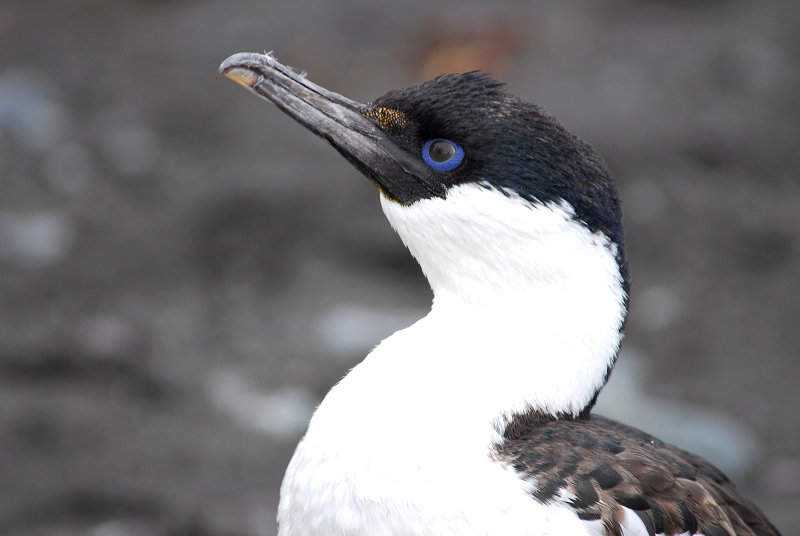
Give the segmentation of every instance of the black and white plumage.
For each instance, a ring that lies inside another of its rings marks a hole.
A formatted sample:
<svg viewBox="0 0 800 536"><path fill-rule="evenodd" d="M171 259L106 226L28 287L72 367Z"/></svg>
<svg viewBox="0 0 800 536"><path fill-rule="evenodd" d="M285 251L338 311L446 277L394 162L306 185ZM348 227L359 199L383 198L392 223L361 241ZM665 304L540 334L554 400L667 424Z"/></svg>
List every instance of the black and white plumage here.
<svg viewBox="0 0 800 536"><path fill-rule="evenodd" d="M614 184L598 154L536 106L506 93L499 83L479 73L443 76L408 88L393 90L366 106L319 87L267 55L237 53L222 64L220 72L268 100L328 142L380 189L383 211L423 269L435 296L429 316L386 339L336 385L319 406L285 474L278 515L279 534L347 536L476 535L774 535L778 532L720 471L704 460L619 423L589 414L618 356L627 307L629 285L620 206Z"/></svg>

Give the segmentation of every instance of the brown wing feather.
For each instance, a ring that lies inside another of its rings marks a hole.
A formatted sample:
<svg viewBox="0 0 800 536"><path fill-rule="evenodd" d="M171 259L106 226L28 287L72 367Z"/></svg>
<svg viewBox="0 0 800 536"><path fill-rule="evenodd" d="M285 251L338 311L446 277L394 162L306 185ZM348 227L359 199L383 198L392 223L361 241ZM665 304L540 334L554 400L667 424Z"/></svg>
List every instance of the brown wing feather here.
<svg viewBox="0 0 800 536"><path fill-rule="evenodd" d="M587 419L549 421L540 417L520 416L507 426L504 441L496 448L497 459L509 464L525 478L535 482L534 498L543 502L564 501L583 520L601 520L608 536L622 536L623 506L634 511L642 520L650 533L671 536L688 532L714 536L779 536L778 531L755 505L743 496L720 470L702 458L665 443L645 433L612 420L593 415Z"/></svg>

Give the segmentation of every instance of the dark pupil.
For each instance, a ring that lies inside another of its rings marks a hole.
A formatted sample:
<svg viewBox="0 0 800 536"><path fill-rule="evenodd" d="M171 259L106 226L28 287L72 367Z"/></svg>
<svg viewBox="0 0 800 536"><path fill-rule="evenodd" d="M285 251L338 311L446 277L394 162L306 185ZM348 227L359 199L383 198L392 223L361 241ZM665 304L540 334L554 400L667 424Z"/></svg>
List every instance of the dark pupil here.
<svg viewBox="0 0 800 536"><path fill-rule="evenodd" d="M439 163L442 163L447 161L454 157L456 153L456 149L453 144L443 141L437 141L430 146L429 150L429 154L432 160Z"/></svg>

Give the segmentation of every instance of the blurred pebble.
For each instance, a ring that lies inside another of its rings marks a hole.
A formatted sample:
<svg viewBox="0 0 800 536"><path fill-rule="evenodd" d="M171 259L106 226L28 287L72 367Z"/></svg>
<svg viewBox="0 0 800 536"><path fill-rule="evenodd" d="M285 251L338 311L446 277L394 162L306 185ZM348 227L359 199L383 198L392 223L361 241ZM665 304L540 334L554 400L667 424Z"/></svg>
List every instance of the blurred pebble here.
<svg viewBox="0 0 800 536"><path fill-rule="evenodd" d="M185 195L185 190L188 184L192 184L196 185L202 182L204 178L208 175L208 166L198 159L190 156L176 153L164 153L159 168L162 172L162 176L167 179L166 186L172 186L176 194L180 194Z"/></svg>
<svg viewBox="0 0 800 536"><path fill-rule="evenodd" d="M653 331L665 328L672 324L680 315L682 311L681 301L673 289L665 285L657 285L643 289L637 293L634 304L636 320L645 328Z"/></svg>
<svg viewBox="0 0 800 536"><path fill-rule="evenodd" d="M93 170L91 153L86 146L75 143L68 143L55 146L47 152L43 164L43 176L56 190L67 193L77 193L85 191L91 182L93 175Z"/></svg>
<svg viewBox="0 0 800 536"><path fill-rule="evenodd" d="M159 141L157 133L145 125L124 124L111 129L103 134L102 145L106 154L118 171L125 175L133 177L142 175L153 169L159 159L160 153Z"/></svg>
<svg viewBox="0 0 800 536"><path fill-rule="evenodd" d="M739 74L745 87L754 92L765 92L773 89L786 79L791 70L790 62L782 49L775 42L753 39L744 42L735 47L734 52L738 61Z"/></svg>
<svg viewBox="0 0 800 536"><path fill-rule="evenodd" d="M604 65L598 75L597 87L599 96L603 99L602 107L616 115L631 115L642 109L647 101L648 95L652 95L653 91L648 82L645 71L641 65L634 63L624 63L618 62Z"/></svg>
<svg viewBox="0 0 800 536"><path fill-rule="evenodd" d="M281 440L298 438L304 431L319 401L312 396L305 388L286 386L272 392L261 391L242 373L236 371L228 370L210 374L207 386L207 393L213 405L226 414L238 425L245 429L265 434Z"/></svg>
<svg viewBox="0 0 800 536"><path fill-rule="evenodd" d="M142 526L142 523L136 524L131 522L120 520L109 520L94 526L87 531L85 536L144 536L148 534L152 534L153 527Z"/></svg>
<svg viewBox="0 0 800 536"><path fill-rule="evenodd" d="M318 341L329 355L339 357L348 357L355 353L365 353L394 332L407 327L426 315L426 311L415 309L383 310L354 305L341 305L329 310L319 317L316 323L316 333Z"/></svg>
<svg viewBox="0 0 800 536"><path fill-rule="evenodd" d="M800 458L788 457L780 457L768 461L761 473L759 480L759 487L769 493L778 496L800 496Z"/></svg>
<svg viewBox="0 0 800 536"><path fill-rule="evenodd" d="M81 324L78 330L78 338L81 345L88 353L97 356L111 358L118 358L129 354L136 344L136 333L131 324L119 317L111 315L98 315L85 320Z"/></svg>
<svg viewBox="0 0 800 536"><path fill-rule="evenodd" d="M652 398L644 390L646 371L644 359L635 352L628 349L623 350L607 385L603 390L593 411L597 413L643 430L662 440L704 457L716 465L735 481L742 481L758 461L762 443L749 427L726 413L673 400Z"/></svg>
<svg viewBox="0 0 800 536"><path fill-rule="evenodd" d="M74 221L67 215L56 212L45 212L29 214L16 214L0 212L0 259L27 265L50 265L61 261L67 254L75 241L76 230Z"/></svg>
<svg viewBox="0 0 800 536"><path fill-rule="evenodd" d="M748 126L746 117L741 107L737 107L722 101L716 101L709 104L699 113L695 119L699 133L703 135L703 143L711 148L716 148L716 152L724 154L728 153L737 147L741 147L749 135L747 131Z"/></svg>
<svg viewBox="0 0 800 536"><path fill-rule="evenodd" d="M553 9L553 11L543 17L543 39L550 53L566 52L568 54L583 53L595 46L595 21L586 13L579 10L567 8Z"/></svg>
<svg viewBox="0 0 800 536"><path fill-rule="evenodd" d="M33 70L12 69L0 74L0 132L7 132L25 148L38 151L46 149L54 144L66 130L68 122L68 111L57 99L57 88L42 72Z"/></svg>
<svg viewBox="0 0 800 536"><path fill-rule="evenodd" d="M625 189L624 204L625 216L630 218L638 223L647 223L657 220L664 212L668 203L668 197L663 187L655 182L647 180L641 180L633 183Z"/></svg>

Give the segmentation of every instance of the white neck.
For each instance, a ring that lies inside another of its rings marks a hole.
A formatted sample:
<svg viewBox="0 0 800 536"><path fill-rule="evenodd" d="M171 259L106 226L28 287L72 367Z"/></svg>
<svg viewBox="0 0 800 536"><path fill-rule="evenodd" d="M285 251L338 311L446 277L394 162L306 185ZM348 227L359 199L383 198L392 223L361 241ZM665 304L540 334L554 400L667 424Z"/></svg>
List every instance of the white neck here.
<svg viewBox="0 0 800 536"><path fill-rule="evenodd" d="M456 367L490 367L501 384L488 387L498 395L492 405L499 419L531 409L552 413L579 414L601 387L618 350L625 313L625 297L614 244L602 233L593 233L573 218L573 209L567 204L533 204L512 193L499 191L474 183L451 188L446 199L434 198L403 206L380 197L387 218L421 266L434 292L433 309L419 329L429 330L437 340L424 343L444 346L436 357ZM448 355L447 349L467 344L476 363L466 363L458 355ZM405 344L418 346L420 340L410 336ZM408 353L421 349L405 348Z"/></svg>
<svg viewBox="0 0 800 536"><path fill-rule="evenodd" d="M420 264L434 291L432 312L412 326L387 338L327 394L318 408L285 474L278 516L281 536L478 535L585 534L578 518L568 510L530 500L529 485L506 464L493 461L493 447L503 440L502 433L510 417L531 409L545 412L577 414L588 404L601 385L618 349L625 297L612 243L573 220L570 207L533 205L517 197L472 184L451 188L446 199L429 199L405 207L382 198L384 212Z"/></svg>

